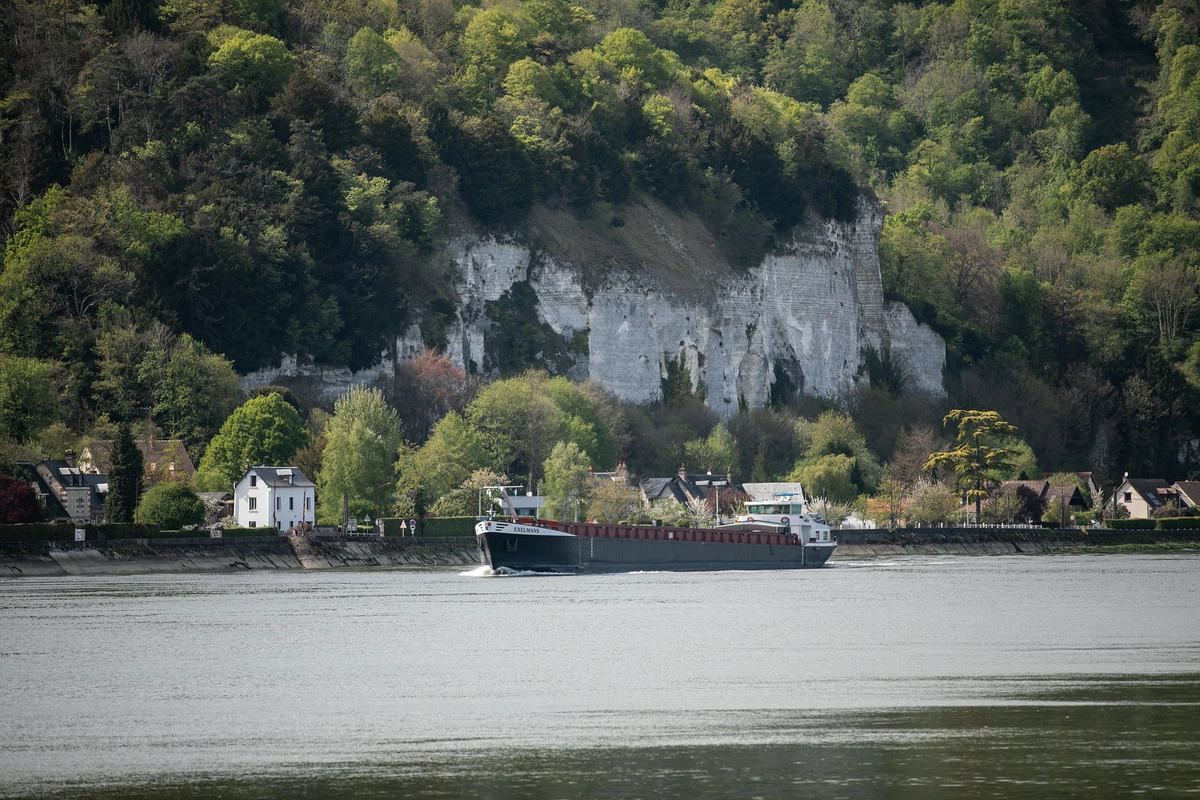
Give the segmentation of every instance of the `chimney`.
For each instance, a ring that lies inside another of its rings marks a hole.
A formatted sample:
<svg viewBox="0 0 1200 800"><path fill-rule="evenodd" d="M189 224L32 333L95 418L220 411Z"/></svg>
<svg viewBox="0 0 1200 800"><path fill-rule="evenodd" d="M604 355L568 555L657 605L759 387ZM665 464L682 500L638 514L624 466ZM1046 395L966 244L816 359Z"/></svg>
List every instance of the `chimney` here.
<svg viewBox="0 0 1200 800"><path fill-rule="evenodd" d="M680 480L686 482L687 478L686 466L682 462L678 471L678 476Z"/></svg>
<svg viewBox="0 0 1200 800"><path fill-rule="evenodd" d="M69 468L76 468L76 452L72 449L68 449L65 451L64 458Z"/></svg>
<svg viewBox="0 0 1200 800"><path fill-rule="evenodd" d="M624 461L620 461L617 465L616 470L616 476L623 479L627 478L627 472L626 465Z"/></svg>

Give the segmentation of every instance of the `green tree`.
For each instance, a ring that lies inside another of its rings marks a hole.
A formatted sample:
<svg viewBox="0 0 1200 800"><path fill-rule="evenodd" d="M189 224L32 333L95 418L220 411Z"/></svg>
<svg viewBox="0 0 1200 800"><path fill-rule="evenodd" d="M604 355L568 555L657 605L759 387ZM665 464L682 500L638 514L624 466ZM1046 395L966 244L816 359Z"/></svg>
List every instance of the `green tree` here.
<svg viewBox="0 0 1200 800"><path fill-rule="evenodd" d="M952 450L932 453L924 468L937 471L946 470L953 476L956 488L975 504L976 521L980 520L981 501L989 495L988 484L996 479L997 472L1006 468L1011 450L998 444L999 440L1015 432L1016 427L1002 420L998 412L954 409L942 420L945 426L956 425L955 446Z"/></svg>
<svg viewBox="0 0 1200 800"><path fill-rule="evenodd" d="M558 442L544 463L545 478L543 485L543 493L546 499L543 511L546 518L564 521L579 521L587 518L588 512L587 500L590 488L591 473L586 455L574 442Z"/></svg>
<svg viewBox="0 0 1200 800"><path fill-rule="evenodd" d="M438 421L428 441L419 450L403 444L398 450L398 457L395 467L398 495L410 495L419 491L435 502L461 485L473 472L493 462L483 444L483 439L459 413L452 411Z"/></svg>
<svg viewBox="0 0 1200 800"><path fill-rule="evenodd" d="M179 530L184 528L203 524L206 516L205 504L196 491L189 483L182 481L168 481L154 486L142 496L139 512L139 521L157 525L166 530Z"/></svg>
<svg viewBox="0 0 1200 800"><path fill-rule="evenodd" d="M221 26L208 36L217 49L209 57L209 63L224 70L239 87L253 86L265 94L274 94L285 86L292 71L298 62L297 58L289 52L286 44L275 37L229 26Z"/></svg>
<svg viewBox="0 0 1200 800"><path fill-rule="evenodd" d="M10 241L5 253L4 270L0 274L0 348L17 355L39 357L58 356L77 347L80 339L86 339L95 316L104 303L127 299L133 287L134 275L118 261L102 252L91 238L77 234L47 235L35 233Z"/></svg>
<svg viewBox="0 0 1200 800"><path fill-rule="evenodd" d="M490 114L482 118L468 118L453 128L441 143L445 160L457 170L464 198L474 215L484 224L511 223L521 220L535 199L536 181L532 163L523 145L514 138L507 124L496 115Z"/></svg>
<svg viewBox="0 0 1200 800"><path fill-rule="evenodd" d="M543 65L530 58L525 58L511 64L504 82L505 94L516 99L535 98L554 106L562 106L566 104L556 84L553 73Z"/></svg>
<svg viewBox="0 0 1200 800"><path fill-rule="evenodd" d="M637 489L628 485L622 481L602 480L596 482L587 495L588 517L602 523L612 523L632 521L642 516L642 495Z"/></svg>
<svg viewBox="0 0 1200 800"><path fill-rule="evenodd" d="M355 386L335 403L333 416L328 421L325 432L327 443L322 456L322 467L318 476L319 518L327 524L341 520L344 496L347 500L351 516L362 517L375 514L377 491L389 491L395 480L393 466L402 440L400 422L395 411L389 407L379 389Z"/></svg>
<svg viewBox="0 0 1200 800"><path fill-rule="evenodd" d="M495 382L480 392L466 410L466 416L491 457L492 467L519 480L524 475L527 486L533 490L541 473L542 466L556 442L567 441L575 443L589 463L607 466L614 464L617 457L616 440L602 412L602 400L562 377L551 377L543 372L531 371L510 379Z"/></svg>
<svg viewBox="0 0 1200 800"><path fill-rule="evenodd" d="M857 495L872 493L879 480L882 469L851 416L840 412L825 411L812 423L797 424L797 436L807 440L804 456L794 467L791 477L805 485L810 494L820 494L838 502L852 502Z"/></svg>
<svg viewBox="0 0 1200 800"><path fill-rule="evenodd" d="M431 514L438 517L453 516L472 516L494 514L503 517L508 515L508 509L503 500L493 492L484 491L484 487L494 487L508 485L507 477L490 469L484 468L476 470L455 490L440 496L429 510Z"/></svg>
<svg viewBox="0 0 1200 800"><path fill-rule="evenodd" d="M350 40L347 46L346 68L351 81L370 96L376 96L395 89L399 85L401 77L401 62L398 54L389 42L369 27L362 27Z"/></svg>
<svg viewBox="0 0 1200 800"><path fill-rule="evenodd" d="M152 404L149 387L143 382L142 364L152 344L153 333L136 329L133 323L123 325L109 324L98 333L95 348L97 361L95 379L92 384L93 400L113 421L131 423L145 417L146 411Z"/></svg>
<svg viewBox="0 0 1200 800"><path fill-rule="evenodd" d="M176 339L172 338L153 350L142 363L140 369L143 380L149 384L154 416L168 437L181 439L189 450L200 456L200 451L242 401L243 393L231 362L222 356L211 353L206 347L186 333Z"/></svg>
<svg viewBox="0 0 1200 800"><path fill-rule="evenodd" d="M695 440L685 443L684 450L685 463L698 470L721 474L732 468L736 460L736 442L726 426L722 424L715 427L708 437L702 440Z"/></svg>
<svg viewBox="0 0 1200 800"><path fill-rule="evenodd" d="M656 47L643 31L632 28L620 28L607 35L595 48L595 53L619 81L641 89L652 90L662 89L678 75L681 69L677 56L673 52Z"/></svg>
<svg viewBox="0 0 1200 800"><path fill-rule="evenodd" d="M57 418L58 409L57 388L48 364L36 359L0 355L0 436L4 436L23 444Z"/></svg>
<svg viewBox="0 0 1200 800"><path fill-rule="evenodd" d="M466 63L477 66L490 81L503 80L509 65L525 55L526 42L520 26L509 11L501 7L494 7L475 14L467 25L462 35L461 46Z"/></svg>
<svg viewBox="0 0 1200 800"><path fill-rule="evenodd" d="M144 419L149 409L168 438L180 438L195 458L199 458L208 442L244 398L233 365L226 359L210 353L205 346L187 334L177 337L160 323L143 330L129 323L106 327L97 337L96 350L98 356L97 375L92 387L96 403L113 420L133 423Z"/></svg>
<svg viewBox="0 0 1200 800"><path fill-rule="evenodd" d="M308 443L309 437L297 412L280 394L274 394L252 398L233 411L210 442L201 460L196 477L197 484L203 491L218 491L227 490L242 477L248 465L288 465L301 447Z"/></svg>
<svg viewBox="0 0 1200 800"><path fill-rule="evenodd" d="M809 495L827 498L830 502L847 504L853 502L859 494L859 486L855 483L856 463L854 458L840 453L824 455L795 468L789 476L789 481L800 482Z"/></svg>
<svg viewBox="0 0 1200 800"><path fill-rule="evenodd" d="M795 9L792 29L765 61L764 76L767 85L799 100L816 102L826 106L843 94L850 80L849 57L852 50L839 34L836 20L829 4L815 0L806 0Z"/></svg>
<svg viewBox="0 0 1200 800"><path fill-rule="evenodd" d="M951 488L944 483L922 480L917 483L905 508L906 521L910 524L916 523L929 524L949 523L961 519L959 498Z"/></svg>
<svg viewBox="0 0 1200 800"><path fill-rule="evenodd" d="M109 490L105 503L105 518L109 523L128 523L134 520L144 474L144 465L143 456L133 439L129 425L124 423L118 427L117 435L113 443L108 474Z"/></svg>
<svg viewBox="0 0 1200 800"><path fill-rule="evenodd" d="M1079 183L1081 194L1092 202L1111 213L1123 206L1138 204L1144 201L1149 195L1150 168L1125 142L1113 145L1105 145L1089 153L1080 164Z"/></svg>

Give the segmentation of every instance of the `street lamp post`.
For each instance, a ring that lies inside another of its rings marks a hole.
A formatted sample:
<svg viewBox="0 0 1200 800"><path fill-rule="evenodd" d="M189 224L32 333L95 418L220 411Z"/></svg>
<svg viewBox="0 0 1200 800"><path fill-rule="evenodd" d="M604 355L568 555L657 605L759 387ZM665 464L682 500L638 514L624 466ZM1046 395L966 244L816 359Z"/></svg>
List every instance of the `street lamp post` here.
<svg viewBox="0 0 1200 800"><path fill-rule="evenodd" d="M380 484L375 488L376 498L376 513L375 517L379 534L382 535L383 531L383 527L380 521L380 491L383 487L391 485L390 481Z"/></svg>

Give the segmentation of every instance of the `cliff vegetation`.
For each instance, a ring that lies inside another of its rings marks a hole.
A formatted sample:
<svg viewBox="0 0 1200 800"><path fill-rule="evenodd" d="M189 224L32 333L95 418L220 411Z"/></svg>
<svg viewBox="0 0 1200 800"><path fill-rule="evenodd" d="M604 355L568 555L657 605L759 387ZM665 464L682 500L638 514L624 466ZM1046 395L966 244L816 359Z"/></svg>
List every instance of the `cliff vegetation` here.
<svg viewBox="0 0 1200 800"><path fill-rule="evenodd" d="M861 191L877 196L887 212L880 248L884 288L947 338L951 353L947 380L952 406L999 409L1047 465L1179 476L1193 465L1200 358L1196 308L1200 239L1200 13L1195 0L1066 4L1029 0L903 3L886 0L513 0L481 4L433 0L9 0L0 21L0 215L5 243L0 281L0 437L51 452L80 436L146 420L201 451L240 401L235 377L291 354L329 365L368 366L418 319L433 345L453 301L439 244L450 227L522 232L542 221L562 252L622 230L641 208L664 208L694 220L727 265L753 265L807 214L846 219ZM884 459L912 423L940 419L944 410L907 410L902 377L881 368L875 396L844 399ZM580 220L578 241L560 232L570 219Z"/></svg>

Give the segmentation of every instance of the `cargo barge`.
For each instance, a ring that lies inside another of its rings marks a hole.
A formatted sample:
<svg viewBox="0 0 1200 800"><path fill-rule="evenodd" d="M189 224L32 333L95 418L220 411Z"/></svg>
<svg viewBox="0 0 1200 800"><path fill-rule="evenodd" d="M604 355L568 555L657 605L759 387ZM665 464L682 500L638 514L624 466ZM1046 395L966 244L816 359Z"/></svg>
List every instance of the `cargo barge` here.
<svg viewBox="0 0 1200 800"><path fill-rule="evenodd" d="M527 518L485 519L478 522L475 529L482 564L498 572L590 573L603 572L737 570L815 568L824 565L838 544L821 516L756 513L751 502L749 513L729 524L710 528L684 528L663 526L557 522Z"/></svg>

